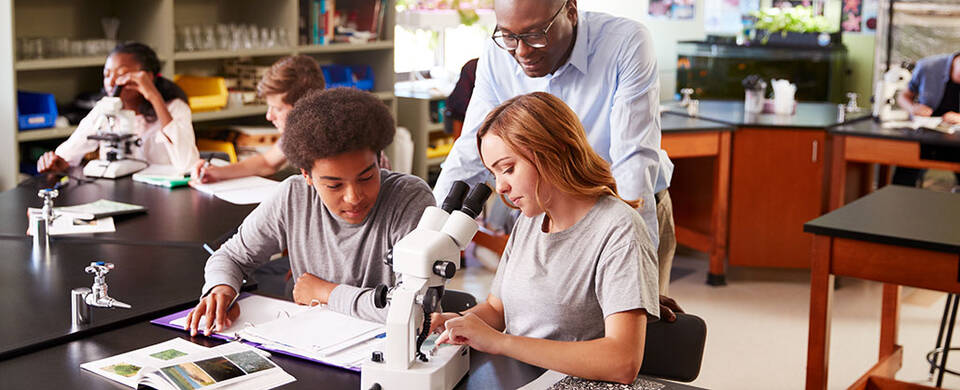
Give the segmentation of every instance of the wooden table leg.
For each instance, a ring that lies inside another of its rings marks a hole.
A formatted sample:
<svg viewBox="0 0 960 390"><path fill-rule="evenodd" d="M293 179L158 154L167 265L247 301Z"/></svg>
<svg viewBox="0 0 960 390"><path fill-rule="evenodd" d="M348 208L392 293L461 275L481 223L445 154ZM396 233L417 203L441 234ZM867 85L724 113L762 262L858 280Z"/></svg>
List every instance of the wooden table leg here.
<svg viewBox="0 0 960 390"><path fill-rule="evenodd" d="M878 360L882 360L887 356L893 353L896 349L898 338L898 329L900 309L900 299L901 285L883 283L882 303L881 328Z"/></svg>
<svg viewBox="0 0 960 390"><path fill-rule="evenodd" d="M712 236L712 246L710 256L710 263L707 284L714 286L725 285L725 263L727 255L729 194L730 186L730 166L731 132L719 132L720 140L715 165L715 175L713 192L713 210L711 218Z"/></svg>
<svg viewBox="0 0 960 390"><path fill-rule="evenodd" d="M827 388L829 357L831 311L834 283L834 276L830 272L832 241L830 236L814 236L811 266L811 293L808 342L808 351L806 381L806 390L823 390Z"/></svg>
<svg viewBox="0 0 960 390"><path fill-rule="evenodd" d="M831 145L829 167L830 182L829 201L826 212L834 210L842 206L844 202L846 178L845 142L845 136L839 135L833 135Z"/></svg>

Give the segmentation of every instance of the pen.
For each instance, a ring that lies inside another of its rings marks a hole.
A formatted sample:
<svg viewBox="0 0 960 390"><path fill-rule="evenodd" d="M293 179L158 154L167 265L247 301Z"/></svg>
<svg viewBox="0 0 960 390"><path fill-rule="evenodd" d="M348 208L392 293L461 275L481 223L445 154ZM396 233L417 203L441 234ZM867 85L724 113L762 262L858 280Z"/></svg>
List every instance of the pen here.
<svg viewBox="0 0 960 390"><path fill-rule="evenodd" d="M210 164L210 159L204 159L204 163L200 169L199 172L199 177L197 178L200 183L202 183L204 178L206 169Z"/></svg>

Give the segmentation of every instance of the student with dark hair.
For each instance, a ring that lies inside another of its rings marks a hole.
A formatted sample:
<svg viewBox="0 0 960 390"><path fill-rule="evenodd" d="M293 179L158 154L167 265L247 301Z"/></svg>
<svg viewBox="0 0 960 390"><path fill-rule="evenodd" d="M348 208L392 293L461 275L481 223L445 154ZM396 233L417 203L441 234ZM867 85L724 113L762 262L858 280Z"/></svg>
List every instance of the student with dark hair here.
<svg viewBox="0 0 960 390"><path fill-rule="evenodd" d="M198 160L199 154L196 145L190 110L185 93L173 82L160 76L161 65L156 53L147 45L135 42L118 45L108 56L103 69L103 87L105 95L120 97L124 109L136 111L136 118L132 132L141 138L141 145L133 150L133 157L144 160L152 164L169 164L185 170ZM86 138L96 133L96 123L102 109L99 104L80 123L72 135L54 151L45 153L38 161L38 172L63 171L72 166L79 165L84 155L98 149L100 142Z"/></svg>
<svg viewBox="0 0 960 390"><path fill-rule="evenodd" d="M205 281L200 302L188 318L188 328L193 335L199 330L224 329L240 314L236 306L228 311L240 288L243 278L268 261L271 255L287 249L295 282L288 283L287 291L296 303L307 305L328 304L332 310L370 320L384 321L387 311L374 308L372 289L379 284L394 285L394 272L382 261L392 245L415 228L424 209L435 204L432 193L424 181L413 176L380 169L378 156L393 139L395 128L393 117L385 104L372 94L354 89L337 88L312 92L298 101L288 116L282 149L285 155L302 173L285 180L272 198L263 203L248 216L235 235L210 257L205 267ZM200 319L204 314L208 320L201 325Z"/></svg>
<svg viewBox="0 0 960 390"><path fill-rule="evenodd" d="M287 115L299 99L311 91L324 89L325 81L319 64L311 57L304 55L283 57L272 65L257 86L258 95L266 100L268 110L265 118L272 123L280 133L284 133ZM247 176L269 176L274 174L288 161L281 148L282 139L266 152L246 159L236 164L218 167L209 165L200 160L193 167L192 177L197 178L199 182L206 183Z"/></svg>

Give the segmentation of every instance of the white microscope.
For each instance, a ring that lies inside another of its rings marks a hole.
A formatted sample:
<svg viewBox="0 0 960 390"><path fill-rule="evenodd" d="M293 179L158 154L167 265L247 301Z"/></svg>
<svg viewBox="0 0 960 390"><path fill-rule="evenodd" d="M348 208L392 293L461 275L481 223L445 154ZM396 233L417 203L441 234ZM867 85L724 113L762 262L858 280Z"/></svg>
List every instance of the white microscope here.
<svg viewBox="0 0 960 390"><path fill-rule="evenodd" d="M475 220L492 191L486 184L478 184L463 198L468 188L466 183L457 181L440 208L432 207L425 209L416 229L405 236L395 245L386 260L398 275L396 286L389 291L382 285L375 290L375 305L380 308L390 304L386 322L385 351L376 351L361 367L361 389L418 389L451 390L469 370L469 347L463 345L438 348L430 357L420 350L430 330L430 314L438 310L446 280L452 278L460 267L460 253L472 239L479 228Z"/></svg>
<svg viewBox="0 0 960 390"><path fill-rule="evenodd" d="M132 110L122 110L122 102L120 98L108 96L103 98L96 104L94 111L97 115L94 125L97 133L86 138L100 142L99 153L99 159L88 162L83 170L83 174L88 177L105 178L115 179L126 176L146 168L148 164L146 162L126 158L132 154L132 147L140 146L141 140L130 131L134 127L135 114Z"/></svg>
<svg viewBox="0 0 960 390"><path fill-rule="evenodd" d="M911 72L903 67L894 64L884 75L882 79L878 82L874 96L873 116L882 122L891 121L902 121L909 120L910 115L907 111L900 108L897 102L897 95L902 91L906 90L911 79Z"/></svg>

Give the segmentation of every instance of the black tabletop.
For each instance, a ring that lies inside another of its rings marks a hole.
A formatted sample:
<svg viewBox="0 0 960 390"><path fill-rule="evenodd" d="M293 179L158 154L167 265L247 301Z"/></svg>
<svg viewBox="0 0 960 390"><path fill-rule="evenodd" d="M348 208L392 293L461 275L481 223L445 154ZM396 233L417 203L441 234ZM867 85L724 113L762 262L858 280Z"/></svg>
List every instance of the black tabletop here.
<svg viewBox="0 0 960 390"><path fill-rule="evenodd" d="M55 206L70 206L105 199L141 205L147 207L149 211L145 214L137 214L114 217L116 232L73 236L67 239L95 239L103 242L146 243L157 245L171 245L198 246L205 242L210 243L218 242L234 230L256 206L252 205L243 206L231 204L208 194L186 187L172 189L135 182L129 177L115 180L101 178L91 183L81 184L74 180L60 190L60 196L54 200ZM16 188L0 193L0 217L7 221L0 228L0 237L24 237L27 227L26 208L31 207L41 207L42 203L36 194L40 188L50 188L50 178L39 176L23 182Z"/></svg>
<svg viewBox="0 0 960 390"><path fill-rule="evenodd" d="M739 127L786 128L824 129L838 124L837 109L837 104L832 103L806 102L799 102L795 115L757 114L744 112L744 101L700 100L698 114L699 118ZM687 110L675 104L667 104L668 112L686 116ZM861 117L869 116L871 112L863 110L859 113L846 115L848 120Z"/></svg>
<svg viewBox="0 0 960 390"><path fill-rule="evenodd" d="M190 338L186 333L145 323L139 323L111 331L11 359L0 361L0 374L4 388L21 389L126 389L123 385L81 369L80 364L108 357L179 337L206 346L213 346L223 341L201 337ZM525 364L508 358L471 351L469 373L456 388L465 390L515 389L528 383L543 373L543 369ZM287 389L360 389L360 374L350 371L309 362L274 353L271 359L298 380L280 388ZM665 385L664 389L698 389L694 387L657 379L644 378Z"/></svg>
<svg viewBox="0 0 960 390"><path fill-rule="evenodd" d="M152 318L170 310L190 305L197 300L203 281L203 268L208 255L201 247L155 246L53 240L48 256L35 250L31 239L0 239L0 253L4 254L0 266L0 320L0 359L102 331L111 327ZM73 328L71 318L71 289L92 286L94 276L83 271L92 261L111 261L116 267L106 277L110 296L131 305L132 309L115 309L93 308L91 324Z"/></svg>
<svg viewBox="0 0 960 390"><path fill-rule="evenodd" d="M804 224L804 231L820 235L824 235L946 252L960 253L960 194L931 191L909 187L889 185L838 209Z"/></svg>
<svg viewBox="0 0 960 390"><path fill-rule="evenodd" d="M865 118L861 120L851 121L830 128L829 132L833 134L870 137L898 140L916 141L922 144L936 145L954 147L960 147L960 134L948 134L941 132L932 130L922 129L915 130L907 128L885 128L882 124L875 121L871 118Z"/></svg>
<svg viewBox="0 0 960 390"><path fill-rule="evenodd" d="M729 125L700 118L695 118L670 112L663 112L661 115L661 132L666 133L695 132L702 131L731 131L735 128Z"/></svg>

